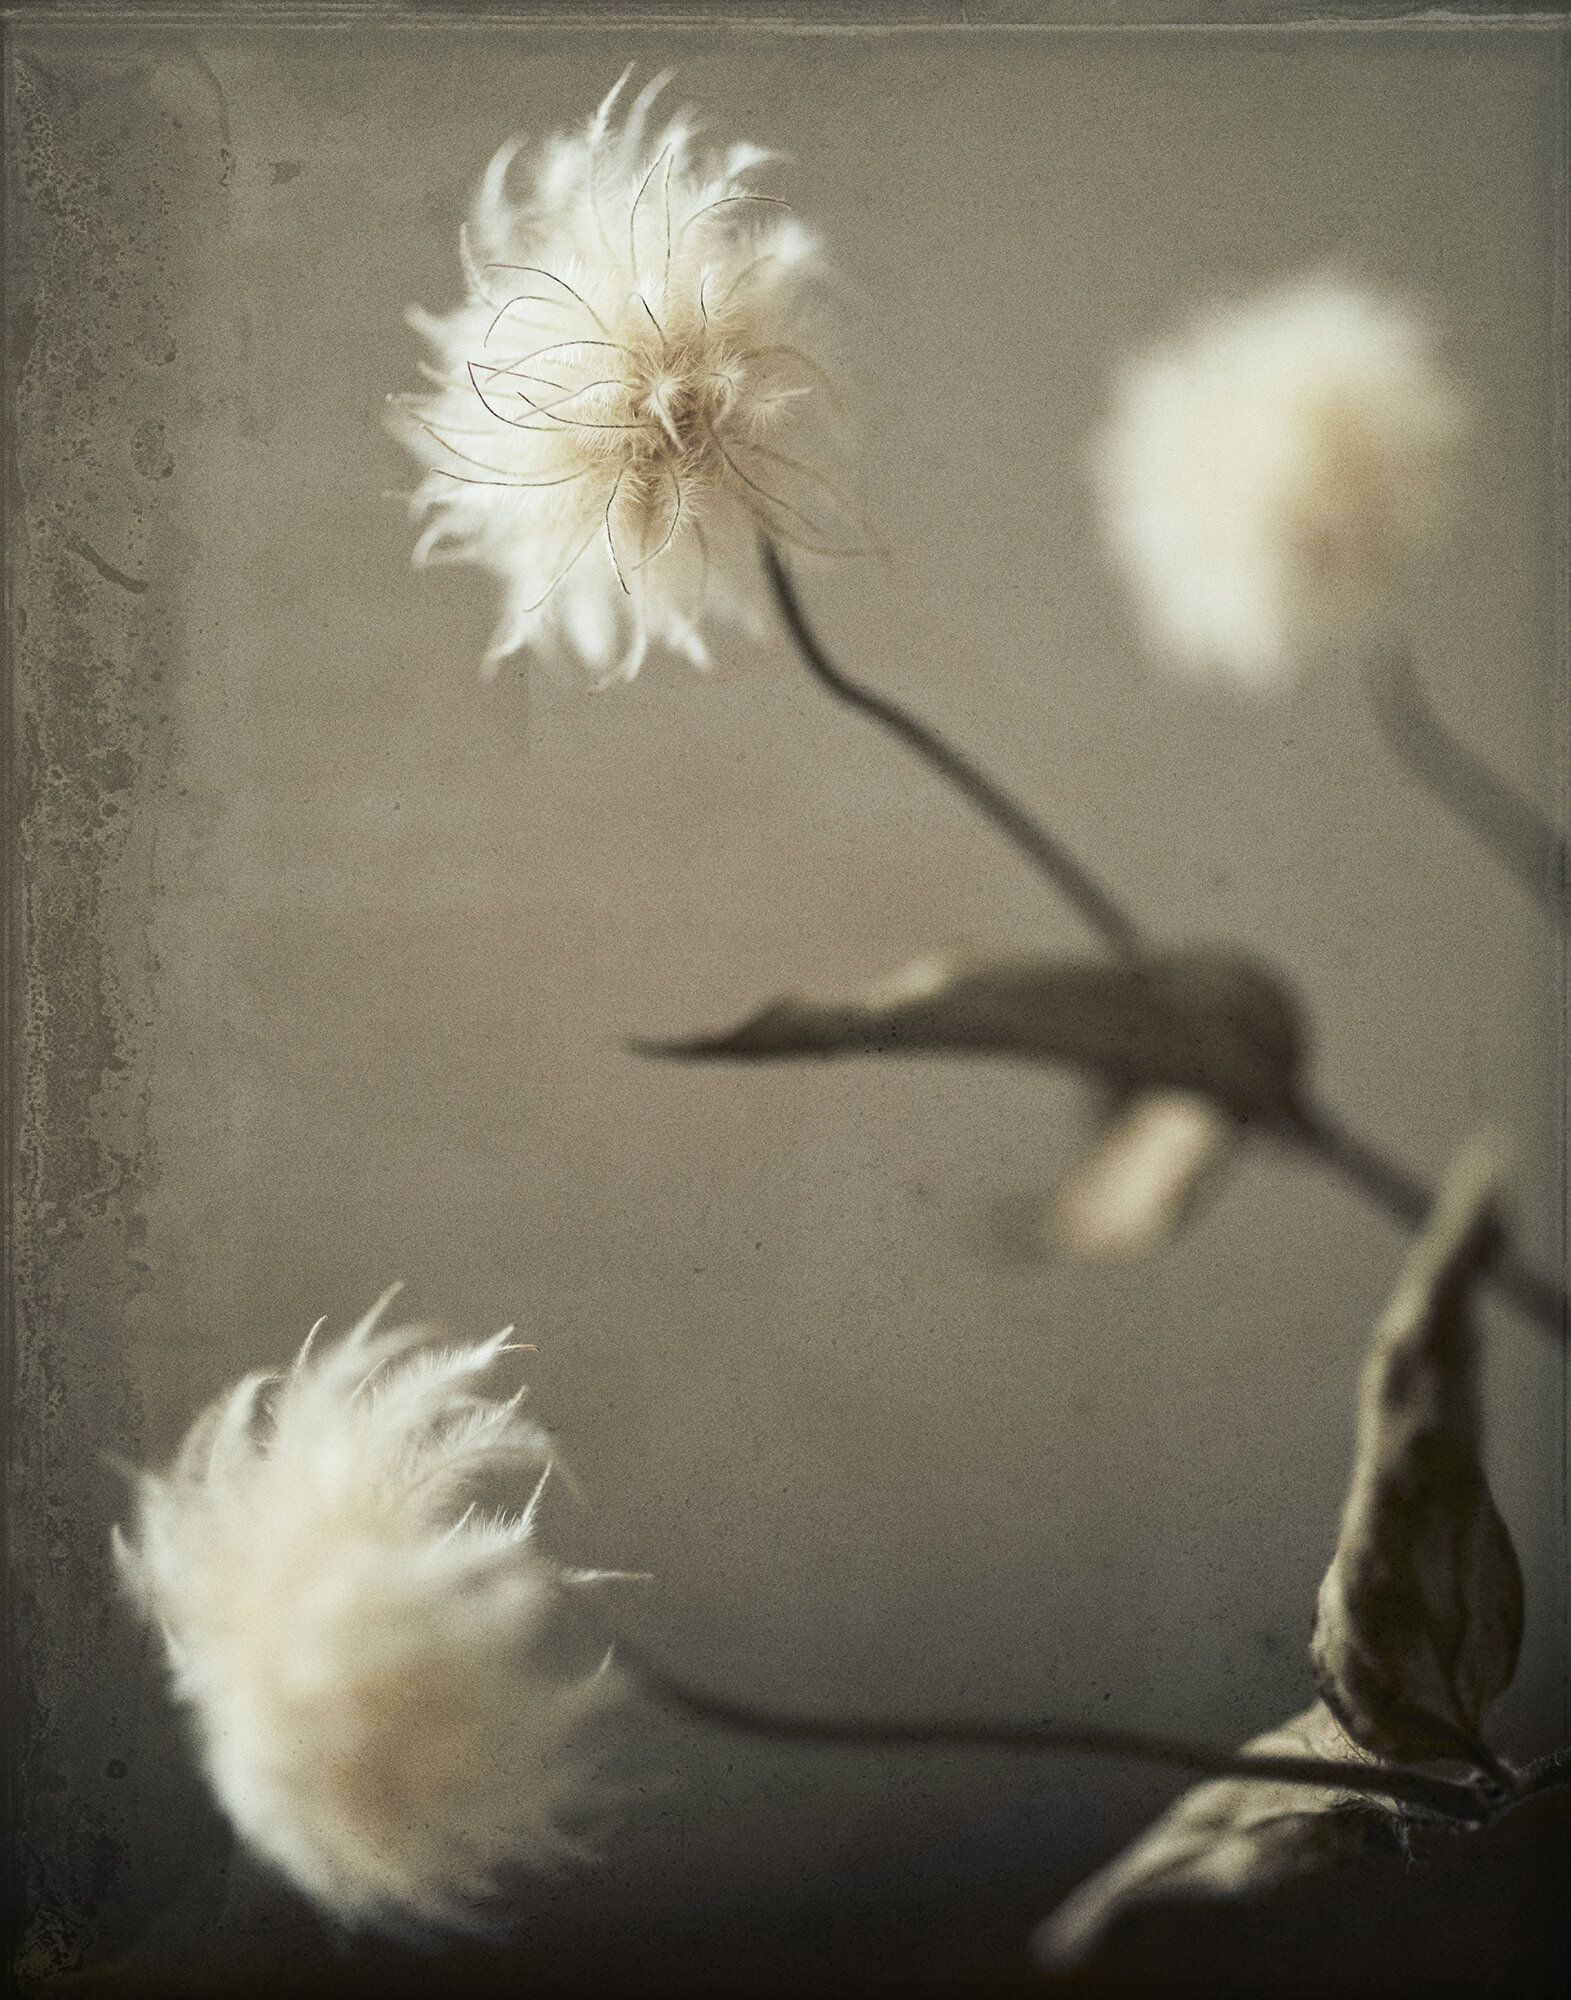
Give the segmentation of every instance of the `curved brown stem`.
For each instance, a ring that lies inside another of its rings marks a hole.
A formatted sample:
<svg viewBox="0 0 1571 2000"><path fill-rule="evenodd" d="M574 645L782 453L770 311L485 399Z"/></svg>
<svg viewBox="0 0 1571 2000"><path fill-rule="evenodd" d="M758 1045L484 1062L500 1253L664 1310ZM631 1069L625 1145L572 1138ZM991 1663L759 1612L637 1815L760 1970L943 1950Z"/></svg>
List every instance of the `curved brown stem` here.
<svg viewBox="0 0 1571 2000"><path fill-rule="evenodd" d="M1391 1161L1322 1108L1300 1103L1282 1129L1283 1135L1304 1146L1408 1228L1421 1227L1433 1203L1433 1190L1397 1162ZM1563 1288L1503 1249L1481 1276L1551 1333L1568 1338L1568 1298Z"/></svg>
<svg viewBox="0 0 1571 2000"><path fill-rule="evenodd" d="M831 661L809 622L781 553L768 534L760 537L764 566L785 625L808 669L835 697L870 717L914 751L994 823L1121 956L1139 959L1149 950L1144 934L1123 908L1058 839L935 730L895 702L862 685ZM1406 655L1389 655L1370 673L1377 708L1394 744L1470 825L1527 879L1543 882L1558 868L1559 901L1565 904L1565 847L1520 800L1448 737L1427 710ZM1408 1228L1419 1227L1431 1208L1433 1190L1320 1109L1300 1105L1285 1123L1282 1133L1314 1153ZM1569 1325L1566 1290L1504 1250L1488 1273L1489 1281L1536 1321L1565 1339Z"/></svg>
<svg viewBox="0 0 1571 2000"><path fill-rule="evenodd" d="M785 1715L689 1686L619 1638L615 1654L653 1696L700 1721L752 1735L807 1744L882 1747L969 1748L1095 1755L1156 1764L1208 1776L1318 1785L1395 1801L1452 1821L1475 1826L1489 1819L1498 1807L1495 1790L1378 1765L1305 1757L1256 1755L1184 1743L1138 1732L1041 1724L1023 1726L948 1720L906 1721L854 1718L814 1718Z"/></svg>
<svg viewBox="0 0 1571 2000"><path fill-rule="evenodd" d="M1138 958L1147 949L1140 929L1118 903L1058 839L935 730L890 699L863 686L830 661L806 617L792 579L774 542L766 535L760 538L765 569L789 634L810 671L837 698L870 717L908 746L992 821L1121 956Z"/></svg>
<svg viewBox="0 0 1571 2000"><path fill-rule="evenodd" d="M1373 708L1395 756L1442 804L1565 924L1571 924L1571 880L1566 839L1508 784L1447 730L1429 702L1407 651L1386 651L1369 662L1367 676Z"/></svg>

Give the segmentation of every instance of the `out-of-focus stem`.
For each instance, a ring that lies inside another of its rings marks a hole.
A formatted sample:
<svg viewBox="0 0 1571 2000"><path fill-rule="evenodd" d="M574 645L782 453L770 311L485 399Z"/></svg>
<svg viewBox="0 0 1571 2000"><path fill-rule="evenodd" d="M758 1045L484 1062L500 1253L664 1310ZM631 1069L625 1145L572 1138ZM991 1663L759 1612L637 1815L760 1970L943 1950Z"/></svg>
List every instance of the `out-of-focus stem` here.
<svg viewBox="0 0 1571 2000"><path fill-rule="evenodd" d="M1429 702L1407 651L1387 650L1370 659L1366 670L1372 705L1393 752L1409 771L1565 924L1571 924L1571 877L1568 873L1568 842L1523 798L1446 729Z"/></svg>
<svg viewBox="0 0 1571 2000"><path fill-rule="evenodd" d="M1286 1135L1304 1146L1409 1228L1421 1227L1433 1203L1433 1189L1343 1126L1325 1109L1300 1104L1285 1128ZM1504 1249L1481 1275L1520 1308L1562 1339L1568 1335L1568 1302L1565 1290Z"/></svg>
<svg viewBox="0 0 1571 2000"><path fill-rule="evenodd" d="M895 702L861 685L831 661L807 619L790 574L772 538L760 537L764 566L787 630L811 673L837 698L867 715L908 746L992 821L1119 954L1132 959L1146 955L1148 944L1134 920L1057 838L941 735ZM1477 759L1450 738L1427 707L1406 653L1388 653L1371 666L1369 677L1378 715L1403 760L1531 886L1553 885L1552 903L1566 912L1566 844ZM1422 1226L1433 1201L1432 1189L1318 1108L1299 1106L1283 1128L1286 1136L1300 1143L1410 1229ZM1489 1270L1487 1279L1522 1309L1564 1339L1569 1328L1566 1291L1503 1250Z"/></svg>
<svg viewBox="0 0 1571 2000"><path fill-rule="evenodd" d="M837 698L867 715L906 744L993 822L1121 956L1138 957L1146 948L1137 924L1065 846L940 734L893 701L859 684L830 660L807 620L791 577L774 542L762 537L763 562L787 630L812 674Z"/></svg>
<svg viewBox="0 0 1571 2000"><path fill-rule="evenodd" d="M1396 1801L1460 1823L1480 1824L1498 1809L1498 1791L1382 1765L1307 1757L1259 1755L1185 1743L1137 1732L1043 1724L1024 1726L944 1720L915 1722L789 1716L693 1688L618 1638L615 1655L651 1695L698 1720L751 1735L806 1744L876 1747L971 1748L1103 1756L1160 1765L1208 1776L1316 1785Z"/></svg>

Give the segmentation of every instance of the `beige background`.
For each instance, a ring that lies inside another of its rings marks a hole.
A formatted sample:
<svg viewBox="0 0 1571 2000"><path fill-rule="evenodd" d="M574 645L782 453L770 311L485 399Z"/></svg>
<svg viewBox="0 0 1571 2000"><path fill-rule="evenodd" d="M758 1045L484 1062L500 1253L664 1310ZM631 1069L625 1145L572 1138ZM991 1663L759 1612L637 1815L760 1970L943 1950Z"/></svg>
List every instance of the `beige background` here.
<svg viewBox="0 0 1571 2000"><path fill-rule="evenodd" d="M457 300L456 230L476 174L503 138L580 122L625 62L677 68L673 96L792 157L777 183L833 249L865 504L893 560L807 574L803 588L837 656L941 725L1030 802L1163 938L1234 940L1283 967L1312 1011L1323 1092L1353 1123L1429 1175L1480 1119L1505 1119L1521 1144L1520 1241L1545 1266L1560 1258L1562 954L1538 908L1393 766L1346 661L1266 705L1164 679L1099 551L1082 464L1116 361L1199 303L1329 262L1430 306L1481 417L1456 523L1418 624L1418 661L1449 722L1548 812L1564 808L1563 641L1555 593L1565 435L1554 375L1563 37L1502 30L817 32L433 25L65 25L31 19L8 29L19 861L25 873L16 993L27 1068L18 1137L18 1607L35 1691L22 1770L38 1969L334 1966L313 1919L229 1855L105 1561L127 1490L110 1460L158 1461L209 1395L405 1278L411 1309L472 1337L514 1318L540 1347L530 1378L588 1504L557 1494L551 1532L570 1554L656 1572L628 1615L662 1655L715 1685L801 1709L1094 1720L1236 1741L1305 1700L1304 1636L1341 1502L1358 1354L1402 1248L1396 1230L1314 1169L1260 1148L1181 1242L1146 1264L1080 1270L1042 1253L1033 1220L1086 1130L1078 1085L1008 1065L910 1062L694 1073L635 1059L625 1038L722 1024L782 987L857 982L943 943L1089 950L1071 914L903 753L815 690L781 641L729 645L710 679L660 658L631 689L591 696L572 671L476 674L495 600L478 572L410 573L402 453L380 430L384 392L416 383L404 305ZM773 1966L1017 1953L1024 1927L1177 1789L1152 1771L1070 1760L778 1750L651 1718L619 1767L631 1795L602 1873L540 1890L520 1970L613 1964L625 1992L763 1939ZM1567 1736L1563 1362L1534 1326L1489 1314L1490 1464L1528 1576L1529 1638L1501 1740L1531 1752Z"/></svg>

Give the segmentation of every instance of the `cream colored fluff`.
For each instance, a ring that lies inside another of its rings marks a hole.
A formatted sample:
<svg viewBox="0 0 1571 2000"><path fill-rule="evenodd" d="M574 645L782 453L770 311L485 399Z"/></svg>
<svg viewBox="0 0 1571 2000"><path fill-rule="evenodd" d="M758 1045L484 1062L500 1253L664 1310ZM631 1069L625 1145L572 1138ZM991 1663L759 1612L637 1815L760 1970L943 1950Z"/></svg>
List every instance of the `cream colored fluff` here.
<svg viewBox="0 0 1571 2000"><path fill-rule="evenodd" d="M428 469L413 502L426 523L414 560L478 562L503 580L503 612L485 659L488 672L521 646L574 653L602 680L633 677L655 641L704 666L711 656L699 628L701 612L758 630L752 544L760 526L782 542L829 550L848 542L837 491L794 453L805 409L825 398L822 370L799 348L801 311L816 267L816 243L780 202L755 190L754 173L770 156L748 143L701 159L682 117L645 143L649 112L665 78L653 80L618 127L611 122L625 74L582 133L549 142L527 193L509 193L517 142L496 154L479 189L462 246L470 296L445 317L414 310L409 317L433 348L432 393L393 399L392 424Z"/></svg>
<svg viewBox="0 0 1571 2000"><path fill-rule="evenodd" d="M1081 1256L1109 1259L1147 1254L1170 1236L1190 1211L1200 1190L1235 1149L1243 1128L1213 1101L1197 1093L1174 1090L1138 1093L1109 1121L1092 1150L1075 1167L1056 1192L1053 1217L1056 1236L1066 1249Z"/></svg>
<svg viewBox="0 0 1571 2000"><path fill-rule="evenodd" d="M1339 281L1320 278L1297 283L1198 322L1186 337L1145 357L1126 372L1095 460L1109 541L1138 594L1154 643L1193 670L1263 687L1289 680L1299 654L1320 642L1380 637L1398 619L1412 561L1435 523L1444 475L1464 421L1460 400L1435 360L1430 329L1407 309Z"/></svg>
<svg viewBox="0 0 1571 2000"><path fill-rule="evenodd" d="M169 1472L142 1475L137 1538L115 1537L122 1574L165 1635L176 1695L195 1710L208 1778L244 1841L347 1926L467 1925L513 1870L549 1867L575 1851L564 1823L584 1791L585 1760L570 1741L576 1723L612 1692L607 1674L566 1676L541 1657L569 1578L534 1546L530 1505L502 1516L469 1504L479 1482L536 1492L550 1460L544 1433L476 1385L507 1345L506 1332L474 1346L431 1350L420 1327L377 1330L385 1300L336 1345L304 1350L287 1376L250 1375L197 1420Z"/></svg>

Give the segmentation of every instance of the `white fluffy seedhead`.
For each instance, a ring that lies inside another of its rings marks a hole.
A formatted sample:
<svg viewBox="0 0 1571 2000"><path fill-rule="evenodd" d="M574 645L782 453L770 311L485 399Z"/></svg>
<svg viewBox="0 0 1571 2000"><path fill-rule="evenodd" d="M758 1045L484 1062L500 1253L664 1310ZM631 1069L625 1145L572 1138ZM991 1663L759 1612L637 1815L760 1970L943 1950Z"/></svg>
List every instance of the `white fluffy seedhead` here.
<svg viewBox="0 0 1571 2000"><path fill-rule="evenodd" d="M468 1926L514 1870L548 1868L576 1852L565 1822L582 1800L587 1760L572 1742L575 1725L612 1693L609 1675L566 1671L553 1657L555 1617L569 1579L532 1542L532 1498L550 1463L545 1434L476 1385L507 1345L507 1332L471 1347L421 1350L423 1328L377 1329L385 1299L336 1346L304 1349L287 1376L250 1375L198 1419L168 1473L142 1475L137 1539L114 1537L123 1577L164 1633L176 1694L195 1711L208 1779L242 1838L331 1915L350 1927ZM507 1488L530 1497L520 1512L480 1511Z"/></svg>
<svg viewBox="0 0 1571 2000"><path fill-rule="evenodd" d="M1408 310L1342 282L1322 277L1271 292L1241 308L1198 321L1187 338L1152 353L1127 371L1094 458L1109 542L1138 594L1154 643L1192 670L1262 687L1290 679L1298 654L1326 642L1383 637L1400 614L1414 559L1436 522L1445 472L1465 421L1460 399L1435 360L1430 330Z"/></svg>
<svg viewBox="0 0 1571 2000"><path fill-rule="evenodd" d="M432 393L392 399L394 427L428 469L413 502L425 524L414 560L479 562L503 580L504 610L485 659L488 673L521 646L576 653L602 681L633 678L653 640L707 666L700 612L756 629L759 615L746 594L756 533L827 553L851 553L863 538L847 521L836 489L790 450L809 410L827 397L823 372L796 343L818 256L814 240L778 200L755 191L753 174L770 156L748 143L700 158L681 116L650 142L644 135L661 76L640 93L619 128L611 123L625 73L582 133L551 139L523 196L508 192L517 142L500 150L483 178L462 245L470 296L451 314L409 314L433 350Z"/></svg>

